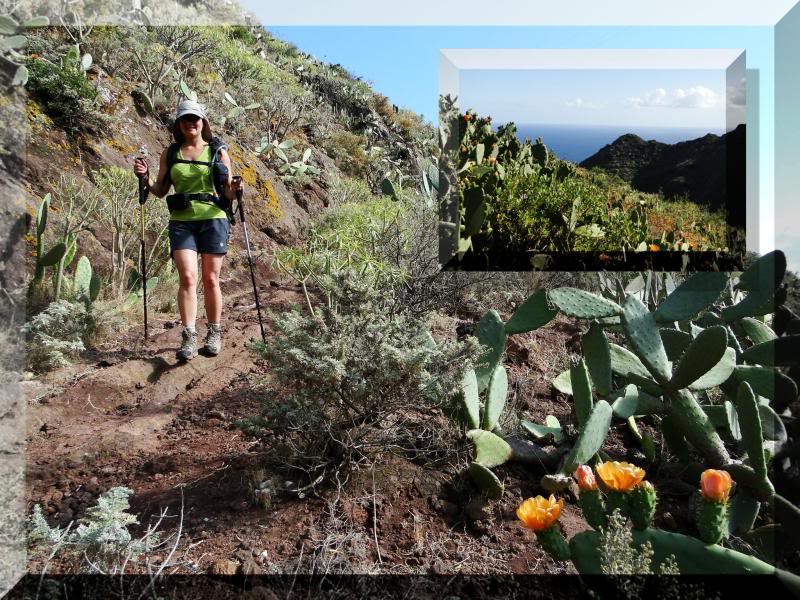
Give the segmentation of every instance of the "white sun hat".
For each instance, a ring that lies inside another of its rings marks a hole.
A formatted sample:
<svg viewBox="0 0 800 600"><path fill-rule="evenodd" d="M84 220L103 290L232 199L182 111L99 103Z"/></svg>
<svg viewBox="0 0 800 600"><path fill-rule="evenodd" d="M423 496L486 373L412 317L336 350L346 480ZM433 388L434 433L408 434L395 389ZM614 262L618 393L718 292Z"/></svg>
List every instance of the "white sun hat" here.
<svg viewBox="0 0 800 600"><path fill-rule="evenodd" d="M193 114L198 116L205 120L206 116L203 107L198 103L189 99L185 99L178 103L176 110L175 119L176 120L187 114Z"/></svg>

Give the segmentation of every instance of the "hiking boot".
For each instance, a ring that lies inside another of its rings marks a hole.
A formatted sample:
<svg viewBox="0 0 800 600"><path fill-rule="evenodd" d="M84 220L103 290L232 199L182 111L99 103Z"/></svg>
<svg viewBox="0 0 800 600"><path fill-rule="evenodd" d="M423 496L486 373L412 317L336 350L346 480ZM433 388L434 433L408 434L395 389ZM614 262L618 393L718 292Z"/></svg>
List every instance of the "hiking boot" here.
<svg viewBox="0 0 800 600"><path fill-rule="evenodd" d="M184 327L182 331L182 344L180 349L176 354L176 359L180 361L187 361L192 359L196 354L196 342L197 334L195 329L193 328Z"/></svg>
<svg viewBox="0 0 800 600"><path fill-rule="evenodd" d="M204 353L211 356L215 356L220 352L221 346L221 328L220 324L209 323L206 337L204 343Z"/></svg>

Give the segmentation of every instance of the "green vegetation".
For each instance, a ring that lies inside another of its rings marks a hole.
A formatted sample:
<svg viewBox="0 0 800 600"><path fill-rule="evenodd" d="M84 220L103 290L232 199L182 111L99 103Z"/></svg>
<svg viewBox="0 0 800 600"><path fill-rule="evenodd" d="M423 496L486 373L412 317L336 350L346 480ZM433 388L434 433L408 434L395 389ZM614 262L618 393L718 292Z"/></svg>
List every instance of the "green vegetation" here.
<svg viewBox="0 0 800 600"><path fill-rule="evenodd" d="M442 98L441 103L447 148L451 148L454 162L451 166L459 185L457 201L451 199L443 226L450 234L450 254L462 258L467 251L489 257L525 255L544 253L678 250L683 251L726 250L726 227L723 215L711 213L685 200L666 200L657 195L638 192L621 179L597 169L588 171L555 157L541 140L519 142L513 122L503 125L493 131L490 117L480 117L473 110L459 115L450 98Z"/></svg>

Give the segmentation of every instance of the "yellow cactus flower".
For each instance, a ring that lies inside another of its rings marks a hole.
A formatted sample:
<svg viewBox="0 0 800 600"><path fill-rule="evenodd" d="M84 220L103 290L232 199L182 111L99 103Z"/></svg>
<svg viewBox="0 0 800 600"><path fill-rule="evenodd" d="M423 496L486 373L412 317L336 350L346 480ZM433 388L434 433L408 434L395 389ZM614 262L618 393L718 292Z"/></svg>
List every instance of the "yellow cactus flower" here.
<svg viewBox="0 0 800 600"><path fill-rule="evenodd" d="M728 472L723 470L707 469L701 474L700 483L701 492L704 498L710 501L721 503L726 503L728 499L732 484L732 479Z"/></svg>
<svg viewBox="0 0 800 600"><path fill-rule="evenodd" d="M516 512L517 516L523 523L527 527L537 532L543 531L549 529L559 517L564 504L563 498L556 501L554 494L547 499L540 495L533 498L529 498L520 504Z"/></svg>
<svg viewBox="0 0 800 600"><path fill-rule="evenodd" d="M582 465L575 470L574 476L578 483L579 489L582 491L592 491L597 489L597 484L593 473L590 466Z"/></svg>
<svg viewBox="0 0 800 600"><path fill-rule="evenodd" d="M660 246L657 244L649 244L648 249L653 252L660 251Z"/></svg>
<svg viewBox="0 0 800 600"><path fill-rule="evenodd" d="M609 489L620 492L628 492L645 478L645 471L638 467L627 462L609 461L600 464L596 466L596 471L598 475L603 482Z"/></svg>

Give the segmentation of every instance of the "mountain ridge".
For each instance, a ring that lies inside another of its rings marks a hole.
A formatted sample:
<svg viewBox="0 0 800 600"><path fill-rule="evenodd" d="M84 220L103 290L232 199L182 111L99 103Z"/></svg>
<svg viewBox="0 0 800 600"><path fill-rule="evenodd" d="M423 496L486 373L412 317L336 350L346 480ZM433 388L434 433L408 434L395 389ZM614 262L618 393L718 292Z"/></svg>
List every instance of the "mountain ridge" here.
<svg viewBox="0 0 800 600"><path fill-rule="evenodd" d="M684 196L690 200L715 210L725 209L738 220L744 211L738 209L744 200L744 158L746 134L745 125L741 125L722 135L709 133L702 137L673 144L644 139L632 133L622 135L590 157L579 163L581 167L589 169L597 167L619 176L640 191L653 193L660 192L666 197Z"/></svg>

